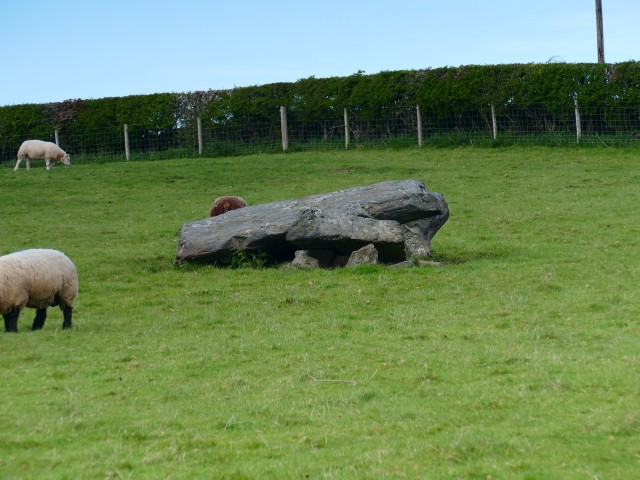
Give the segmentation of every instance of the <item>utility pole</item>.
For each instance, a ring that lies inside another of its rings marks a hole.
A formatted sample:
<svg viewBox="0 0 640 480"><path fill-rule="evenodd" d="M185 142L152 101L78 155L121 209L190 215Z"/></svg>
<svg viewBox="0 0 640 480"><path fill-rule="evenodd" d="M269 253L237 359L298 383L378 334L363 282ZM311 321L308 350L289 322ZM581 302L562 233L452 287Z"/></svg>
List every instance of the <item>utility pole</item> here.
<svg viewBox="0 0 640 480"><path fill-rule="evenodd" d="M601 0L596 0L596 13L597 35L597 45L598 59L598 63L604 63L604 49L603 32L602 9L602 4Z"/></svg>

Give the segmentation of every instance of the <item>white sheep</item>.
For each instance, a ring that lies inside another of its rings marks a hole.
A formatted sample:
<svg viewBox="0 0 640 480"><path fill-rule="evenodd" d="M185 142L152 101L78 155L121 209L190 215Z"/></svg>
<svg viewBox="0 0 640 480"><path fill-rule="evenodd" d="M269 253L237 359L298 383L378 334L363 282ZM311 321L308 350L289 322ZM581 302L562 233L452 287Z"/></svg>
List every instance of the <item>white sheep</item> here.
<svg viewBox="0 0 640 480"><path fill-rule="evenodd" d="M52 162L59 162L68 167L71 163L70 156L55 143L38 140L26 140L21 145L17 154L17 161L14 170L17 170L22 160L26 159L26 166L27 172L30 168L30 159L44 159L46 164L46 169L48 170L52 167Z"/></svg>
<svg viewBox="0 0 640 480"><path fill-rule="evenodd" d="M4 319L6 332L17 332L17 323L20 312L25 306L36 309L36 315L32 326L33 330L42 329L46 318L46 311L49 306L59 306L63 313L63 329L72 328L72 311L73 303L78 293L78 280L76 267L70 259L60 251L49 249L29 249L5 255L0 257L0 312Z"/></svg>

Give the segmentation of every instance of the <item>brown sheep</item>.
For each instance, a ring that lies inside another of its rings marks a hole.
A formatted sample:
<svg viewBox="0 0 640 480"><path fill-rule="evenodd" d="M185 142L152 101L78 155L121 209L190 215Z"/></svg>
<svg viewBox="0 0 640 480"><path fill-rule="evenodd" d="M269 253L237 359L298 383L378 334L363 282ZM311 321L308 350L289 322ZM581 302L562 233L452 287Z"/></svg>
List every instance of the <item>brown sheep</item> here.
<svg viewBox="0 0 640 480"><path fill-rule="evenodd" d="M240 197L234 196L223 196L216 199L211 207L209 216L212 217L223 214L231 210L242 208L247 206L246 201Z"/></svg>

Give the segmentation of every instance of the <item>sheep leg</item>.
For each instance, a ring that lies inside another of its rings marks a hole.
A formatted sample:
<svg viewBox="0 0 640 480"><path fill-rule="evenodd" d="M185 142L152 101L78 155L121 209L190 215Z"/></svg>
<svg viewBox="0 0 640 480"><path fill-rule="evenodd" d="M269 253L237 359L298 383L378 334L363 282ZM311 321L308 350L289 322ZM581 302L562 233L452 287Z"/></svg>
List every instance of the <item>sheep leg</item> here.
<svg viewBox="0 0 640 480"><path fill-rule="evenodd" d="M19 167L20 164L24 158L24 157L22 158L18 158L16 164L14 168L14 171L17 171Z"/></svg>
<svg viewBox="0 0 640 480"><path fill-rule="evenodd" d="M37 330L42 329L46 319L46 308L42 309L37 309L36 311L36 315L33 322L32 326L32 330Z"/></svg>
<svg viewBox="0 0 640 480"><path fill-rule="evenodd" d="M5 325L5 332L17 332L17 323L20 311L19 309L15 308L11 310L6 314L3 314Z"/></svg>
<svg viewBox="0 0 640 480"><path fill-rule="evenodd" d="M46 170L50 170L52 164L50 160L49 159L45 159L46 166Z"/></svg>
<svg viewBox="0 0 640 480"><path fill-rule="evenodd" d="M29 171L30 169L30 159L28 156L26 159L26 170Z"/></svg>
<svg viewBox="0 0 640 480"><path fill-rule="evenodd" d="M67 306L65 307L61 307L63 314L64 319L62 328L67 329L72 327L72 308L71 306Z"/></svg>

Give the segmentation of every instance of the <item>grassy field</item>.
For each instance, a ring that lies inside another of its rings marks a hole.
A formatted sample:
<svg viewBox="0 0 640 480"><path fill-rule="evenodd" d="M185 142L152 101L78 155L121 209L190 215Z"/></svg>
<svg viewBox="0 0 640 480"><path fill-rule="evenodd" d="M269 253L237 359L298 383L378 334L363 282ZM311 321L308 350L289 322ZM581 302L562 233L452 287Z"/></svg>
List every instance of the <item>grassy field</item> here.
<svg viewBox="0 0 640 480"><path fill-rule="evenodd" d="M233 158L168 160L19 170L0 169L0 254L34 246L62 249L77 263L81 292L74 310L74 329L62 331L62 312L51 308L43 331L29 331L34 310L22 312L18 334L0 334L0 358L3 368L0 395L0 477L9 479L164 478L331 478L593 479L634 478L640 474L640 253L640 163L637 149L470 148L386 150L260 155ZM238 194L254 205L386 180L416 178L445 196L452 216L433 240L434 255L442 266L393 269L383 266L315 271L173 265L178 232L184 222L204 218L215 196Z"/></svg>

